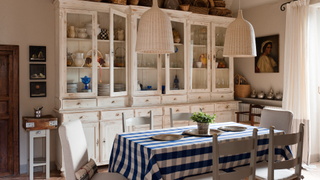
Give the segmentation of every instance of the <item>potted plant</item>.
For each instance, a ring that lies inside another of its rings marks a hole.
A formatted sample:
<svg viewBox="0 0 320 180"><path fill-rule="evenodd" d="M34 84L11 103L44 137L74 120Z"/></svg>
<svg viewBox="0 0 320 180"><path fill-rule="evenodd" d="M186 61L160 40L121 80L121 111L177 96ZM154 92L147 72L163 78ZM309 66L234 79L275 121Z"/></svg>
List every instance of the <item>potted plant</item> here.
<svg viewBox="0 0 320 180"><path fill-rule="evenodd" d="M201 112L196 112L189 118L193 120L193 122L197 122L198 128L198 133L201 134L208 134L209 132L209 125L210 123L214 123L214 121L216 117L216 115L215 114L211 116L209 114Z"/></svg>

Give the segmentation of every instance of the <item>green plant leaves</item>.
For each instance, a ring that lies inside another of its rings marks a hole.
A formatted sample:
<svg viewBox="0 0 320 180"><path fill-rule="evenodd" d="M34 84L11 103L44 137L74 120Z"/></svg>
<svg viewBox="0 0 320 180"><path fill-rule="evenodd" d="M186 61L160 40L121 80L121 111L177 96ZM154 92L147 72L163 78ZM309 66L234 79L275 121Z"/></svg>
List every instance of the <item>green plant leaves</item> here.
<svg viewBox="0 0 320 180"><path fill-rule="evenodd" d="M211 116L209 114L201 112L196 112L189 118L193 120L193 122L206 123L214 123L215 117L216 119L216 114L215 114Z"/></svg>

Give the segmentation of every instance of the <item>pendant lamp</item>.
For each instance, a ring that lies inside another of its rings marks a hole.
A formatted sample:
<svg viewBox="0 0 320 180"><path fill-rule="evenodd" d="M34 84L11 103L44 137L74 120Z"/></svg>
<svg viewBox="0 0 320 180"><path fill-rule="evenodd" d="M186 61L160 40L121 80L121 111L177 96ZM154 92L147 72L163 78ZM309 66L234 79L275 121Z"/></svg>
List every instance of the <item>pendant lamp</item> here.
<svg viewBox="0 0 320 180"><path fill-rule="evenodd" d="M173 36L171 23L167 14L161 10L158 6L157 0L153 0L153 4L152 8L147 11L142 15L139 23L137 39L136 46L136 52L140 53L155 54L161 54L174 53Z"/></svg>
<svg viewBox="0 0 320 180"><path fill-rule="evenodd" d="M254 31L253 27L249 22L244 19L243 20L242 9L241 11L239 7L238 14L238 15L237 19L232 22L228 27L226 31L225 39L223 56L226 57L255 57L257 53L256 52L255 34Z"/></svg>

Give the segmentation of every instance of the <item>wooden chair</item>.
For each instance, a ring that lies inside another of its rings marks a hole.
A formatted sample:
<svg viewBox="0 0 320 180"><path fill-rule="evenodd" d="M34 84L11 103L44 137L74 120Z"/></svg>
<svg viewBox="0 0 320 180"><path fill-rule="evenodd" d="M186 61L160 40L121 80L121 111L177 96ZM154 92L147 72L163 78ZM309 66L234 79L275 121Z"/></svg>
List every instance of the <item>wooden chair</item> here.
<svg viewBox="0 0 320 180"><path fill-rule="evenodd" d="M86 164L88 163L89 157L88 158L87 144L86 140L81 121L79 120L63 123L59 128L59 134L61 142L65 166L65 174L67 180L76 180L75 173L77 171ZM115 180L113 179L122 180L126 180L126 178L120 174L116 173L96 173L92 178L92 180Z"/></svg>
<svg viewBox="0 0 320 180"><path fill-rule="evenodd" d="M150 113L150 117L136 117L125 119L125 115L126 114L122 113L123 131L124 132L128 132L128 126L132 126L148 124L150 125L150 130L154 129L153 128L153 113L151 109Z"/></svg>
<svg viewBox="0 0 320 180"><path fill-rule="evenodd" d="M256 178L260 180L261 179L273 180L282 179L297 179L299 180L305 178L301 174L302 157L303 147L304 125L305 124L301 123L298 133L278 135L274 136L274 127L270 127L269 148L268 162L257 163L256 174ZM275 146L291 145L293 144L298 144L297 155L295 159L288 160L275 162L274 159L275 150ZM295 172L288 169L293 167L295 167Z"/></svg>
<svg viewBox="0 0 320 180"><path fill-rule="evenodd" d="M292 112L288 110L278 109L268 108L264 108L261 112L261 116L260 123L259 127L270 128L268 127L273 126L278 130L282 130L287 134L291 133L292 129L293 114Z"/></svg>
<svg viewBox="0 0 320 180"><path fill-rule="evenodd" d="M257 130L255 127L252 134L252 138L236 141L226 142L222 143L218 143L218 137L215 133L213 136L212 154L213 156L212 161L213 159L213 172L211 173L191 177L184 179L187 180L230 180L243 179L249 176L249 180L255 180L256 163L257 145ZM251 152L250 159L250 165L241 167L236 171L228 173L223 172L219 170L219 156L231 155L236 154L244 153L247 152Z"/></svg>
<svg viewBox="0 0 320 180"><path fill-rule="evenodd" d="M191 121L190 117L194 114L192 113L179 113L173 114L172 109L171 107L170 110L170 123L172 128L173 126L173 121Z"/></svg>
<svg viewBox="0 0 320 180"><path fill-rule="evenodd" d="M239 123L239 115L241 114L250 116L249 117L249 121L247 122L243 122L249 124L252 126L254 126L254 119L255 115L257 117L261 117L261 114L253 113L252 114L252 109L254 108L263 109L264 107L264 106L252 104L250 104L249 109L249 111L237 112L235 112L237 119L237 123Z"/></svg>

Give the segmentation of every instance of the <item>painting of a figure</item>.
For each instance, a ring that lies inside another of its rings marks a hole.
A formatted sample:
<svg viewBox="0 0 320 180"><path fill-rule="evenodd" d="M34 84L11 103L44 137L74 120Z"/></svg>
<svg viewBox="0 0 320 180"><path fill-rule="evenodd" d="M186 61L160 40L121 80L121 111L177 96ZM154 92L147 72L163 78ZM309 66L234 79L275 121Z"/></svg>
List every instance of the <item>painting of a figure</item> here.
<svg viewBox="0 0 320 180"><path fill-rule="evenodd" d="M274 36L269 36L256 38L257 55L255 59L255 72L258 73L278 73L279 71L279 35L272 35Z"/></svg>

